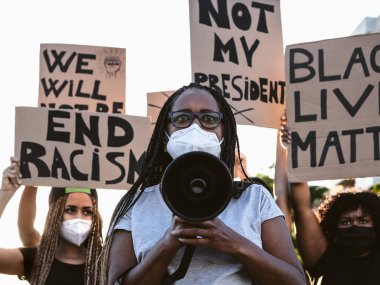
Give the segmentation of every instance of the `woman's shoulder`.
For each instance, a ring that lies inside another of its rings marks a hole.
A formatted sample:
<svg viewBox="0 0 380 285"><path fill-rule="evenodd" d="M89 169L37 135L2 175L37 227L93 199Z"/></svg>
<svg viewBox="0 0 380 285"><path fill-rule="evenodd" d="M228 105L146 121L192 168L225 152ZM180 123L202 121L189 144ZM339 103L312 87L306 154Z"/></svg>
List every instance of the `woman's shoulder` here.
<svg viewBox="0 0 380 285"><path fill-rule="evenodd" d="M262 196L267 197L273 200L273 196L271 190L266 186L258 182L252 181L234 181L234 188L239 191L240 191L240 195L247 196L245 195L254 196Z"/></svg>
<svg viewBox="0 0 380 285"><path fill-rule="evenodd" d="M143 205L147 203L155 203L161 196L160 189L160 185L158 184L150 186L149 186L143 189L138 190L135 196L135 199L137 199L136 203L137 207L141 207ZM132 207L135 208L136 206Z"/></svg>

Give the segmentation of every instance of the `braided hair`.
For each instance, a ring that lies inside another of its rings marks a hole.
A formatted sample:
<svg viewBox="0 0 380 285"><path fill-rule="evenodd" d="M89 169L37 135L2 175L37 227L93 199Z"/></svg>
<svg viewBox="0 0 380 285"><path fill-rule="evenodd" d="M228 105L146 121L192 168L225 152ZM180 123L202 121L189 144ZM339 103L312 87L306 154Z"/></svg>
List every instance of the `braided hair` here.
<svg viewBox="0 0 380 285"><path fill-rule="evenodd" d="M38 250L36 255L34 264L31 271L30 284L33 285L45 284L51 268L60 239L60 230L68 194L64 194L49 205L49 209L46 220L44 230ZM99 284L100 280L100 271L98 259L102 250L102 221L98 209L97 199L90 195L90 198L93 204L93 209L92 226L91 231L84 245L86 249L85 274L84 278L85 282L84 285L92 285Z"/></svg>
<svg viewBox="0 0 380 285"><path fill-rule="evenodd" d="M170 96L163 106L160 112L149 144L147 149L145 158L140 175L132 187L121 199L117 205L112 216L102 256L102 282L106 284L109 260L109 252L114 228L120 220L139 198L143 192L145 188L155 185L160 183L164 171L172 160L171 156L165 151L166 133L167 127L170 121L169 117L169 113L176 99L187 90L191 89L195 89L207 91L216 101L220 110L223 115L223 142L221 146L221 153L220 158L226 165L232 176L235 158L235 145L237 146L238 154L240 161L240 150L235 119L230 106L219 91L211 88L194 83L190 83L189 85L181 87ZM236 199L246 187L234 187L233 195ZM141 190L138 195L138 190Z"/></svg>

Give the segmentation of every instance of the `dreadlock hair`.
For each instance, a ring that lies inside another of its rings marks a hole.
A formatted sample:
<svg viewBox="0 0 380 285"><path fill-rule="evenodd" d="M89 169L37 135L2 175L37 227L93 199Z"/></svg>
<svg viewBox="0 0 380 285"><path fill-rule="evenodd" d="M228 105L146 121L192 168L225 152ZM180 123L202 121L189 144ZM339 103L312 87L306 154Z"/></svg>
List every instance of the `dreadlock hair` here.
<svg viewBox="0 0 380 285"><path fill-rule="evenodd" d="M334 241L336 234L339 217L344 213L348 211L352 211L356 210L360 207L368 214L372 217L374 223L374 227L378 237L380 233L380 199L378 195L370 191L356 192L345 192L339 192L333 195L327 196L320 206L318 208L318 216L320 221L320 225L327 238L330 245Z"/></svg>
<svg viewBox="0 0 380 285"><path fill-rule="evenodd" d="M223 136L224 140L221 146L221 153L220 158L226 165L232 176L235 157L235 144L237 148L240 161L240 149L237 132L235 119L230 106L219 91L211 88L194 83L190 83L189 85L181 87L170 96L163 106L160 112L147 149L141 173L136 181L129 191L123 196L117 205L112 216L102 256L102 284L106 284L108 271L109 257L109 251L114 227L139 198L145 188L155 185L160 183L164 171L172 160L170 156L165 150L166 133L165 132L170 121L169 117L169 113L176 99L187 90L192 89L207 91L216 101L220 110L223 114ZM244 189L240 187L234 187L233 197L238 198ZM137 195L139 189L142 191Z"/></svg>
<svg viewBox="0 0 380 285"><path fill-rule="evenodd" d="M51 266L53 262L60 238L60 231L67 198L69 194L65 194L50 204L41 241L35 259L31 274L30 283L32 285L40 285L45 283L50 271ZM102 247L102 220L98 211L98 204L96 198L90 195L93 205L92 227L89 236L84 245L86 249L85 276L85 285L94 285L100 283L100 271L98 259L101 253Z"/></svg>

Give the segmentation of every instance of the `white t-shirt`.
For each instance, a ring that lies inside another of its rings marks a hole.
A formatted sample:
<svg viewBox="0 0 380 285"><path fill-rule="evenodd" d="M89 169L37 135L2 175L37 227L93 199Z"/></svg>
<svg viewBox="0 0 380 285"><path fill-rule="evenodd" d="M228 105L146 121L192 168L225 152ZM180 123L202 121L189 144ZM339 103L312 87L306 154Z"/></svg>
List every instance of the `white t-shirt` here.
<svg viewBox="0 0 380 285"><path fill-rule="evenodd" d="M130 231L132 235L134 250L139 263L149 254L149 252L162 237L170 225L173 214L167 206L160 193L159 184L146 189L134 206L120 221L115 228ZM228 226L257 245L262 249L261 230L261 224L265 221L279 216L283 216L283 214L268 191L260 185L253 184L243 191L242 195L238 199L232 198L230 202L226 208L218 217ZM244 271L243 265L231 255L219 252L205 246L197 246L193 256L188 270L184 278L174 284L188 285L202 284L207 285L221 285L254 284ZM177 253L170 264L168 270L170 274L176 270L183 256L184 246Z"/></svg>

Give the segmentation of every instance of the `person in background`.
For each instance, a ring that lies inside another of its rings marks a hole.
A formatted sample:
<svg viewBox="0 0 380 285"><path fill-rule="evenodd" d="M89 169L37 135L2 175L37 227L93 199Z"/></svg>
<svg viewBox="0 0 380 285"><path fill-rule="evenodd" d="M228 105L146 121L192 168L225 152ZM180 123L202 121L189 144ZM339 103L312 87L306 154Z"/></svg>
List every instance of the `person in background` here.
<svg viewBox="0 0 380 285"><path fill-rule="evenodd" d="M315 284L330 285L369 285L380 284L380 199L378 195L370 191L342 191L326 197L318 208L316 214L312 209L310 201L310 194L307 182L290 183L290 198L293 206L296 229L296 235L299 251L306 269ZM287 145L291 143L291 133L284 118L281 135L283 144Z"/></svg>
<svg viewBox="0 0 380 285"><path fill-rule="evenodd" d="M11 249L0 248L0 273L16 275L21 279L26 279L33 285L62 285L66 284L77 285L94 285L99 284L100 270L98 261L102 248L102 221L98 211L97 194L95 189L71 188L57 188L53 187L49 196L49 211L46 218L45 227L38 247L27 247ZM11 157L11 165L3 173L2 183L0 191L0 213L2 213L10 199L22 183L19 168L19 160Z"/></svg>
<svg viewBox="0 0 380 285"><path fill-rule="evenodd" d="M298 261L282 214L271 195L260 185L247 183L247 187L234 187L233 197L223 212L216 218L203 222L189 222L174 216L162 199L159 185L164 171L171 161L182 154L196 150L205 151L219 157L226 165L232 176L235 162L235 145L240 155L235 119L232 112L223 95L213 89L193 83L177 90L166 102L161 110L146 153L146 159L139 178L128 193L123 197L115 209L105 247L105 254L103 258L104 284L161 284L166 281L166 276L173 273L183 255L184 245L196 246L189 268L183 279L178 280L174 284L253 284L270 285L277 284L290 285L305 284L304 274Z"/></svg>

